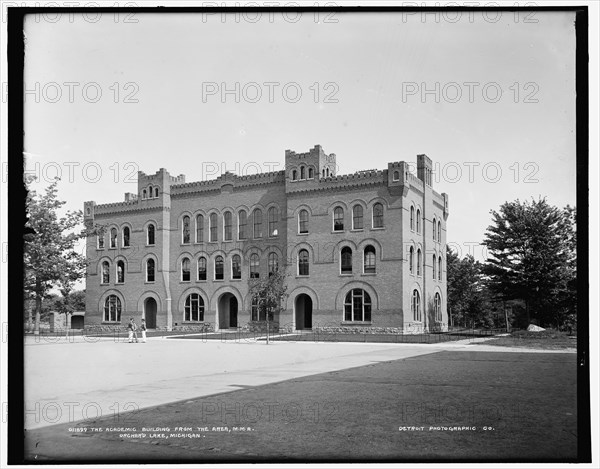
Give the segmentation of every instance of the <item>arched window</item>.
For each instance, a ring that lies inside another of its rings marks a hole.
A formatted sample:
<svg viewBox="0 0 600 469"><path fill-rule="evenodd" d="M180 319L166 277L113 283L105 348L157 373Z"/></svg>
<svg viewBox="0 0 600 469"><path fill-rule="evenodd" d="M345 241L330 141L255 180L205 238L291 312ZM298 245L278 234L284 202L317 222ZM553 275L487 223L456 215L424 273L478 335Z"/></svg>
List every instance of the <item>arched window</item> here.
<svg viewBox="0 0 600 469"><path fill-rule="evenodd" d="M268 232L270 237L278 236L278 210L275 206L268 209Z"/></svg>
<svg viewBox="0 0 600 469"><path fill-rule="evenodd" d="M322 177L325 177L325 169L323 169L322 172Z"/></svg>
<svg viewBox="0 0 600 469"><path fill-rule="evenodd" d="M329 177L330 173L329 168L326 168L326 177Z"/></svg>
<svg viewBox="0 0 600 469"><path fill-rule="evenodd" d="M438 232L437 239L438 237L438 242L440 242L442 241L441 232L441 223L442 222L438 221L438 225L437 230L438 228Z"/></svg>
<svg viewBox="0 0 600 469"><path fill-rule="evenodd" d="M373 228L383 228L384 226L384 218L383 205L380 203L375 203L373 207Z"/></svg>
<svg viewBox="0 0 600 469"><path fill-rule="evenodd" d="M419 209L417 209L416 216L416 232L419 233L421 232L421 213Z"/></svg>
<svg viewBox="0 0 600 469"><path fill-rule="evenodd" d="M201 257L198 259L197 272L197 277L199 281L203 281L207 280L207 260L205 257Z"/></svg>
<svg viewBox="0 0 600 469"><path fill-rule="evenodd" d="M215 259L215 280L223 280L224 278L224 260L222 256L217 256Z"/></svg>
<svg viewBox="0 0 600 469"><path fill-rule="evenodd" d="M247 212L244 210L240 210L239 214L238 223L239 223L238 230L238 238L239 240L243 240L247 239Z"/></svg>
<svg viewBox="0 0 600 469"><path fill-rule="evenodd" d="M149 186L148 189L148 198L152 198L153 196L153 190L152 186Z"/></svg>
<svg viewBox="0 0 600 469"><path fill-rule="evenodd" d="M97 236L97 243L98 249L104 249L104 232L100 232Z"/></svg>
<svg viewBox="0 0 600 469"><path fill-rule="evenodd" d="M153 224L149 224L147 228L147 244L150 245L154 245L155 243L155 227Z"/></svg>
<svg viewBox="0 0 600 469"><path fill-rule="evenodd" d="M409 252L409 270L411 274L414 272L414 249L411 245Z"/></svg>
<svg viewBox="0 0 600 469"><path fill-rule="evenodd" d="M145 188L142 192L142 199L146 199L147 197L147 191Z"/></svg>
<svg viewBox="0 0 600 469"><path fill-rule="evenodd" d="M416 266L417 276L420 276L421 274L421 250L419 249L418 248L417 253Z"/></svg>
<svg viewBox="0 0 600 469"><path fill-rule="evenodd" d="M115 295L110 295L105 299L104 312L104 322L121 322L121 313L122 307L120 298Z"/></svg>
<svg viewBox="0 0 600 469"><path fill-rule="evenodd" d="M181 264L181 280L184 281L190 281L190 262L189 258L186 257L182 259Z"/></svg>
<svg viewBox="0 0 600 469"><path fill-rule="evenodd" d="M300 178L301 180L305 179L305 167L303 166L301 166L300 171Z"/></svg>
<svg viewBox="0 0 600 469"><path fill-rule="evenodd" d="M343 231L344 229L344 213L343 208L338 206L334 210L334 231Z"/></svg>
<svg viewBox="0 0 600 469"><path fill-rule="evenodd" d="M258 209L255 209L253 213L253 234L254 238L262 238L263 234L262 233L262 210Z"/></svg>
<svg viewBox="0 0 600 469"><path fill-rule="evenodd" d="M297 180L297 170L293 170L292 173L292 180L295 181Z"/></svg>
<svg viewBox="0 0 600 469"><path fill-rule="evenodd" d="M352 273L352 248L345 246L347 247L342 248L341 253L341 273L344 274Z"/></svg>
<svg viewBox="0 0 600 469"><path fill-rule="evenodd" d="M414 231L414 215L415 215L414 211L414 207L412 206L411 205L410 212L410 227L411 231Z"/></svg>
<svg viewBox="0 0 600 469"><path fill-rule="evenodd" d="M104 261L102 264L102 283L107 285L110 281L110 266L108 261Z"/></svg>
<svg viewBox="0 0 600 469"><path fill-rule="evenodd" d="M435 242L436 240L437 225L436 221L435 216L432 223L433 227L432 233L433 239Z"/></svg>
<svg viewBox="0 0 600 469"><path fill-rule="evenodd" d="M241 279L241 257L237 254L232 256L232 278L235 279Z"/></svg>
<svg viewBox="0 0 600 469"><path fill-rule="evenodd" d="M308 177L309 179L313 179L314 177L314 170L312 167L308 169Z"/></svg>
<svg viewBox="0 0 600 469"><path fill-rule="evenodd" d="M307 250L303 249L299 251L298 256L298 275L303 276L308 276L309 274L309 254Z"/></svg>
<svg viewBox="0 0 600 469"><path fill-rule="evenodd" d="M434 297L434 304L435 320L441 323L442 319L441 302L441 297L437 291Z"/></svg>
<svg viewBox="0 0 600 469"><path fill-rule="evenodd" d="M204 241L204 217L201 213L196 216L196 243L203 243Z"/></svg>
<svg viewBox="0 0 600 469"><path fill-rule="evenodd" d="M111 248L115 248L117 247L117 243L118 233L116 228L112 228L110 232L110 246Z"/></svg>
<svg viewBox="0 0 600 469"><path fill-rule="evenodd" d="M278 269L278 256L277 254L272 252L268 256L268 262L269 276L270 276L275 273Z"/></svg>
<svg viewBox="0 0 600 469"><path fill-rule="evenodd" d="M157 186L154 190L154 197L156 197L156 199L159 195L159 190Z"/></svg>
<svg viewBox="0 0 600 469"><path fill-rule="evenodd" d="M308 211L306 210L302 210L299 212L298 225L299 233L302 234L308 233Z"/></svg>
<svg viewBox="0 0 600 469"><path fill-rule="evenodd" d="M149 282L154 282L155 280L155 263L154 259L151 258L147 260L146 265L146 281Z"/></svg>
<svg viewBox="0 0 600 469"><path fill-rule="evenodd" d="M438 280L442 281L442 258L441 255L438 259Z"/></svg>
<svg viewBox="0 0 600 469"><path fill-rule="evenodd" d="M232 212L228 211L224 213L224 240L227 241L231 241L232 239Z"/></svg>
<svg viewBox="0 0 600 469"><path fill-rule="evenodd" d="M393 181L399 181L400 177L399 176L399 171L394 171L393 174Z"/></svg>
<svg viewBox="0 0 600 469"><path fill-rule="evenodd" d="M353 229L355 230L359 230L363 229L363 207L360 205L355 205L353 208Z"/></svg>
<svg viewBox="0 0 600 469"><path fill-rule="evenodd" d="M370 295L365 291L361 289L352 289L346 295L344 303L344 321L353 321L366 322L371 321L371 307L372 307Z"/></svg>
<svg viewBox="0 0 600 469"><path fill-rule="evenodd" d="M130 229L128 226L124 226L122 232L122 241L123 247L129 247L130 245Z"/></svg>
<svg viewBox="0 0 600 469"><path fill-rule="evenodd" d="M364 273L376 273L376 249L371 245L367 245L364 250Z"/></svg>
<svg viewBox="0 0 600 469"><path fill-rule="evenodd" d="M415 289L412 294L411 309L413 316L413 320L416 321L421 321L420 297L419 291Z"/></svg>
<svg viewBox="0 0 600 469"><path fill-rule="evenodd" d="M188 295L185 302L184 311L184 321L190 322L195 321L204 321L204 301L202 297L197 293L193 293Z"/></svg>
<svg viewBox="0 0 600 469"><path fill-rule="evenodd" d="M183 217L182 222L182 243L186 244L190 243L190 217L186 215L186 216Z"/></svg>
<svg viewBox="0 0 600 469"><path fill-rule="evenodd" d="M436 279L436 275L437 259L435 253L433 256L432 267L433 273L433 277L434 281Z"/></svg>
<svg viewBox="0 0 600 469"><path fill-rule="evenodd" d="M120 260L116 262L116 273L117 283L124 283L125 273L125 265L124 261Z"/></svg>
<svg viewBox="0 0 600 469"><path fill-rule="evenodd" d="M259 270L260 266L260 262L258 254L255 253L250 256L250 278L258 278L260 277Z"/></svg>
<svg viewBox="0 0 600 469"><path fill-rule="evenodd" d="M212 213L209 217L209 235L210 239L208 240L211 242L216 242L217 240L217 215L216 213Z"/></svg>

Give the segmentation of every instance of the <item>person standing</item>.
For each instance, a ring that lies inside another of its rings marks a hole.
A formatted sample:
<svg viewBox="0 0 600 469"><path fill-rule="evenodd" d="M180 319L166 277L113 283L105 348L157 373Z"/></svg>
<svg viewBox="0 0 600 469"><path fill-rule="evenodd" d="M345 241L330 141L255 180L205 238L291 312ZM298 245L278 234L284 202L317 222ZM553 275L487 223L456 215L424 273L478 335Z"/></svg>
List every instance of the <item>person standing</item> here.
<svg viewBox="0 0 600 469"><path fill-rule="evenodd" d="M142 343L146 343L146 333L147 329L146 325L145 320L146 319L142 318L140 327L141 333L141 341Z"/></svg>
<svg viewBox="0 0 600 469"><path fill-rule="evenodd" d="M137 325L136 325L133 317L132 316L128 325L129 343L131 343L135 340L136 344L138 342L137 333Z"/></svg>

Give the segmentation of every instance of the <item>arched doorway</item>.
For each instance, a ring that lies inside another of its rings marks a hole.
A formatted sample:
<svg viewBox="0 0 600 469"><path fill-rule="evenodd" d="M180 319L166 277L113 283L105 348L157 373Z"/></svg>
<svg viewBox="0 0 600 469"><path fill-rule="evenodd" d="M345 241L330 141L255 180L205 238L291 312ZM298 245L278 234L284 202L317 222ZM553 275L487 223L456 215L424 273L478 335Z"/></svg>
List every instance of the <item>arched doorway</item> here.
<svg viewBox="0 0 600 469"><path fill-rule="evenodd" d="M295 304L295 323L297 330L308 329L312 329L312 300L310 296L306 294L301 294L296 297Z"/></svg>
<svg viewBox="0 0 600 469"><path fill-rule="evenodd" d="M150 297L145 300L144 305L144 316L147 329L155 329L156 327L157 303L155 299Z"/></svg>
<svg viewBox="0 0 600 469"><path fill-rule="evenodd" d="M238 328L238 302L236 297L231 293L223 293L218 300L218 305L219 329Z"/></svg>

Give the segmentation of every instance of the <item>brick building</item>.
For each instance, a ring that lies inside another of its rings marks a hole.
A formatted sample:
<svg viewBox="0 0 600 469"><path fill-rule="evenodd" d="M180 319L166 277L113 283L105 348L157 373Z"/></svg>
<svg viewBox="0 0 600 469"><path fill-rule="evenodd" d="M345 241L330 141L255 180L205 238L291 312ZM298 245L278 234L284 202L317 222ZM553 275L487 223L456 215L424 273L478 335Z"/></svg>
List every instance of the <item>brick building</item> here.
<svg viewBox="0 0 600 469"><path fill-rule="evenodd" d="M350 328L368 332L412 332L447 329L445 251L448 196L432 190L432 162L425 154L417 157L417 176L413 175L407 162L389 163L387 170L361 171L352 175L336 176L336 154L326 155L319 144L306 153L285 152L285 170L246 176L225 173L214 180L186 183L183 174L173 178L164 168L153 175L138 172L138 194L126 193L124 202L99 205L92 201L84 203L85 223L104 227L104 234L87 238L86 324L106 328L125 325L131 315L138 321L144 316L150 329L211 331L243 327L262 319L248 292L248 278L266 276L276 267L287 269L288 296L275 322L292 329L327 328Z"/></svg>

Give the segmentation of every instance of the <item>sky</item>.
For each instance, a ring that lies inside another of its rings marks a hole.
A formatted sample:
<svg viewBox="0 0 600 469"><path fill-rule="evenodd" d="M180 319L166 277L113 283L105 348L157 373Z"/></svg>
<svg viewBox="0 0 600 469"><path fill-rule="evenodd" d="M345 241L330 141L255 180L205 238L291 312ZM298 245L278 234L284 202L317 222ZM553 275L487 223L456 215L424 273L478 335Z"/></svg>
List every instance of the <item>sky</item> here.
<svg viewBox="0 0 600 469"><path fill-rule="evenodd" d="M226 170L244 174L284 169L284 150L307 151L316 144L337 155L338 175L366 169L386 169L389 161L416 162L416 155L426 153L434 162L434 190L449 194L448 243L463 256L469 253L484 261L486 253L480 244L491 221L490 211L507 201L544 197L555 206L575 205L575 34L573 13L465 12L459 17L454 14L352 13L284 15L280 13L211 15L183 14L88 15L32 16L26 21L25 100L25 147L28 173L38 175L40 189L60 174L59 195L71 210L83 209L83 201L94 200L99 204L122 201L124 192L137 192L137 170L152 174L164 167L173 175L185 174L187 182L213 179Z"/></svg>

